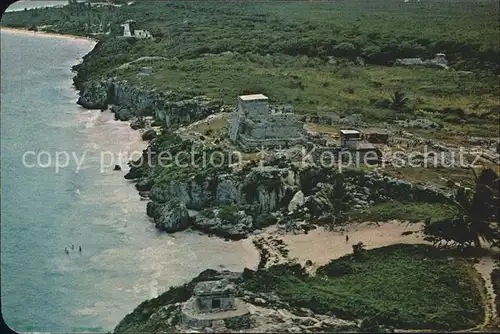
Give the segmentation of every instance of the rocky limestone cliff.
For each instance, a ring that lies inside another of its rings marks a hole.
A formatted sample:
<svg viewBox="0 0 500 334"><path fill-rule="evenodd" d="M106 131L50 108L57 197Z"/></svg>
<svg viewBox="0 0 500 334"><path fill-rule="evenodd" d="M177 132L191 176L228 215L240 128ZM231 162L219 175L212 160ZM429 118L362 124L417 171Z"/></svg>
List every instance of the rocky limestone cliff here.
<svg viewBox="0 0 500 334"><path fill-rule="evenodd" d="M247 235L257 228L251 215L267 214L285 207L293 194L292 187L285 175L288 171L278 168L255 168L247 173L221 174L205 178L200 182L193 178L189 180L172 182L166 185L153 185L149 194L151 201L148 205L148 215L153 218L157 226L163 226L157 222L163 221L162 213L159 208L170 202L173 197L184 203L189 210L205 210L212 207L212 214L206 215L201 214L190 223L193 227L222 236L238 239ZM218 215L217 207L231 205L241 208L233 219L222 219Z"/></svg>
<svg viewBox="0 0 500 334"><path fill-rule="evenodd" d="M330 221L335 216L340 224L345 217L344 213L351 208L365 208L375 204L391 200L436 203L450 203L451 195L434 188L414 184L401 180L386 176L376 171L365 172L353 170L339 174L335 171L318 168L305 168L294 171L290 168L280 168L273 166L255 167L245 172L240 171L217 173L201 178L194 176L186 180L180 180L160 185L153 185L149 194L148 215L154 219L156 225L161 227L165 218L160 208L175 198L184 204L187 209L201 211L188 223L192 227L221 236L236 239L244 238L254 231L266 225L268 221L278 222L292 220ZM232 207L232 216L224 218L218 216L218 208ZM138 184L145 184L151 180L146 177L139 180ZM332 185L340 183L337 187Z"/></svg>
<svg viewBox="0 0 500 334"><path fill-rule="evenodd" d="M80 95L77 103L88 109L107 109L109 105L118 120L127 121L137 116L152 116L157 120L165 123L167 127L174 127L184 124L188 124L206 117L211 114L219 111L222 106L222 102L212 100L202 96L180 101L175 101L174 97L170 94L152 89L141 88L130 84L126 81L115 78L95 80L86 82L80 85Z"/></svg>

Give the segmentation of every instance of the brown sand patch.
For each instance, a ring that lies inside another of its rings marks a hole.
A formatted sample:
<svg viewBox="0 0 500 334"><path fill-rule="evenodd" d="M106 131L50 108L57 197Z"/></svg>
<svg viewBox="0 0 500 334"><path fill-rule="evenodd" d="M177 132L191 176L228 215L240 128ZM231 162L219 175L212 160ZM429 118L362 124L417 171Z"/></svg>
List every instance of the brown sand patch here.
<svg viewBox="0 0 500 334"><path fill-rule="evenodd" d="M422 223L405 224L396 220L378 224L367 222L346 227L344 231L328 231L320 227L311 231L307 234L299 234L295 235L287 234L281 236L282 240L286 243L289 250L289 257L296 260L303 265L306 260L311 260L315 266L320 266L326 264L331 260L341 257L352 252L352 245L361 241L365 244L367 249L377 248L399 243L406 243L410 244L425 243L422 234L418 231L422 228ZM413 231L411 235L402 235L402 232ZM346 243L346 236L350 237Z"/></svg>

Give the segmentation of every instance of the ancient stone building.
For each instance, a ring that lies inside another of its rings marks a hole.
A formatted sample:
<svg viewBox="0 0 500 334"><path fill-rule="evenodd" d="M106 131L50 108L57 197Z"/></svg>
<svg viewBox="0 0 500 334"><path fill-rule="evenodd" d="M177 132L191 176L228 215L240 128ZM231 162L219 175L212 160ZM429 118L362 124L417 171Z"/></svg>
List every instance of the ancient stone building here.
<svg viewBox="0 0 500 334"><path fill-rule="evenodd" d="M201 328L213 326L215 323L219 324L225 320L239 318L248 315L248 310L244 302L235 297L235 287L227 279L214 281L202 281L197 284L193 292L194 295L183 305L182 309L183 323L185 327L194 328Z"/></svg>
<svg viewBox="0 0 500 334"><path fill-rule="evenodd" d="M360 163L376 163L381 159L382 155L381 151L374 145L370 143L363 141L361 132L357 130L352 130L349 129L345 130L340 130L340 159L345 160L349 160L349 162Z"/></svg>
<svg viewBox="0 0 500 334"><path fill-rule="evenodd" d="M128 38L147 39L152 38L152 36L150 32L146 30L140 30L135 28L137 23L133 20L128 20L119 26L123 27L123 38Z"/></svg>
<svg viewBox="0 0 500 334"><path fill-rule="evenodd" d="M233 285L222 280L220 281L211 281L201 282L197 284L194 290L194 294L196 298L196 303L198 310L206 312L219 312L233 309L235 304L234 289Z"/></svg>
<svg viewBox="0 0 500 334"><path fill-rule="evenodd" d="M294 113L289 110L282 110L270 108L267 96L260 94L238 96L237 110L229 122L229 131L231 140L249 148L288 146L297 144L303 142L303 125Z"/></svg>
<svg viewBox="0 0 500 334"><path fill-rule="evenodd" d="M361 135L360 131L346 129L348 130L340 130L340 146L343 148L355 149L359 144L361 140Z"/></svg>

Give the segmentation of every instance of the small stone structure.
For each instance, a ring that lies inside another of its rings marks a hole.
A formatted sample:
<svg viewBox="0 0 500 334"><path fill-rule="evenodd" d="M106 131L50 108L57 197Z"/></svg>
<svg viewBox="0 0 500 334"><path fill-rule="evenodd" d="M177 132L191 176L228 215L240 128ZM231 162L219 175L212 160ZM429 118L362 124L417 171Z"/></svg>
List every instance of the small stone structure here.
<svg viewBox="0 0 500 334"><path fill-rule="evenodd" d="M243 301L235 297L235 287L227 279L215 281L204 281L197 284L193 292L194 296L185 303L182 308L183 325L190 328L202 328L209 327L222 321L229 318L234 319L247 315L248 311Z"/></svg>
<svg viewBox="0 0 500 334"><path fill-rule="evenodd" d="M358 147L358 145L361 140L361 135L360 131L354 130L340 130L340 146L343 148L348 148L352 149Z"/></svg>
<svg viewBox="0 0 500 334"><path fill-rule="evenodd" d="M147 39L152 38L152 36L150 32L146 30L138 30L138 29L134 31L134 36L139 39Z"/></svg>
<svg viewBox="0 0 500 334"><path fill-rule="evenodd" d="M341 153L341 159L345 160L346 156L345 152L347 151L350 153L349 158L356 162L361 162L374 163L379 161L382 156L381 151L371 143L365 142L362 139L362 133L357 130L340 130L340 142L341 150L344 151L344 154Z"/></svg>
<svg viewBox="0 0 500 334"><path fill-rule="evenodd" d="M152 36L150 32L146 30L143 30L135 29L135 21L133 20L128 20L121 24L121 27L123 27L123 38L128 38L147 39L152 38Z"/></svg>
<svg viewBox="0 0 500 334"><path fill-rule="evenodd" d="M194 290L194 293L196 297L196 305L200 311L209 312L219 312L227 310L232 310L234 307L234 286L228 282L222 281L213 281L201 282L197 284Z"/></svg>
<svg viewBox="0 0 500 334"><path fill-rule="evenodd" d="M444 53L437 53L433 59L429 59L423 60L420 58L407 58L397 59L395 63L395 65L404 66L424 66L442 68L446 69L448 68L447 63L448 65L448 62Z"/></svg>
<svg viewBox="0 0 500 334"><path fill-rule="evenodd" d="M381 131L371 131L367 132L364 132L364 139L368 142L374 144L387 144L389 141L389 135L387 132Z"/></svg>
<svg viewBox="0 0 500 334"><path fill-rule="evenodd" d="M353 164L376 164L382 159L382 152L377 147L370 143L363 140L363 135L359 130L346 129L340 130L340 146L334 145L320 145L316 147L312 155L314 159L323 163L330 163L333 161L339 161L346 162L348 165Z"/></svg>
<svg viewBox="0 0 500 334"><path fill-rule="evenodd" d="M268 102L268 97L260 94L238 96L237 110L229 122L229 131L231 140L238 143L243 146L250 148L288 146L297 144L303 142L303 125L291 110L291 108L275 109L270 108Z"/></svg>

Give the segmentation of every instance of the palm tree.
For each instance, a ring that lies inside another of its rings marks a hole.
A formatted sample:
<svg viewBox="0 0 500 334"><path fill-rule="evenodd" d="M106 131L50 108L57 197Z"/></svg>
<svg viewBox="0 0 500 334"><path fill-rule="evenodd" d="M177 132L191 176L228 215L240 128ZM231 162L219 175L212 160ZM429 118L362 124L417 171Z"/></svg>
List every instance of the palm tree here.
<svg viewBox="0 0 500 334"><path fill-rule="evenodd" d="M481 248L481 239L488 242L493 242L495 239L495 232L489 218L482 209L482 205L477 205L480 204L478 200L480 196L476 196L477 192L471 196L463 188L459 188L455 197L454 203L459 211L459 216L455 218L457 223L465 227L468 232L470 239L473 241L476 248Z"/></svg>
<svg viewBox="0 0 500 334"><path fill-rule="evenodd" d="M406 97L406 93L399 90L398 90L394 92L394 93L391 97L391 109L392 109L396 111L400 111L405 107L409 100L407 96Z"/></svg>
<svg viewBox="0 0 500 334"><path fill-rule="evenodd" d="M424 234L431 236L429 240L441 240L457 242L463 246L469 243L473 243L476 248L481 248L481 240L494 244L498 243L500 239L500 234L498 227L498 220L499 216L498 207L498 194L500 179L496 173L490 169L483 171L478 178L474 170L473 170L476 180L475 191L473 192L462 187L458 188L453 203L459 213L452 218L434 222L427 221L424 228Z"/></svg>
<svg viewBox="0 0 500 334"><path fill-rule="evenodd" d="M362 258L366 247L363 242L362 243L361 241L356 244L352 245L353 250L353 254L354 258L358 259Z"/></svg>

